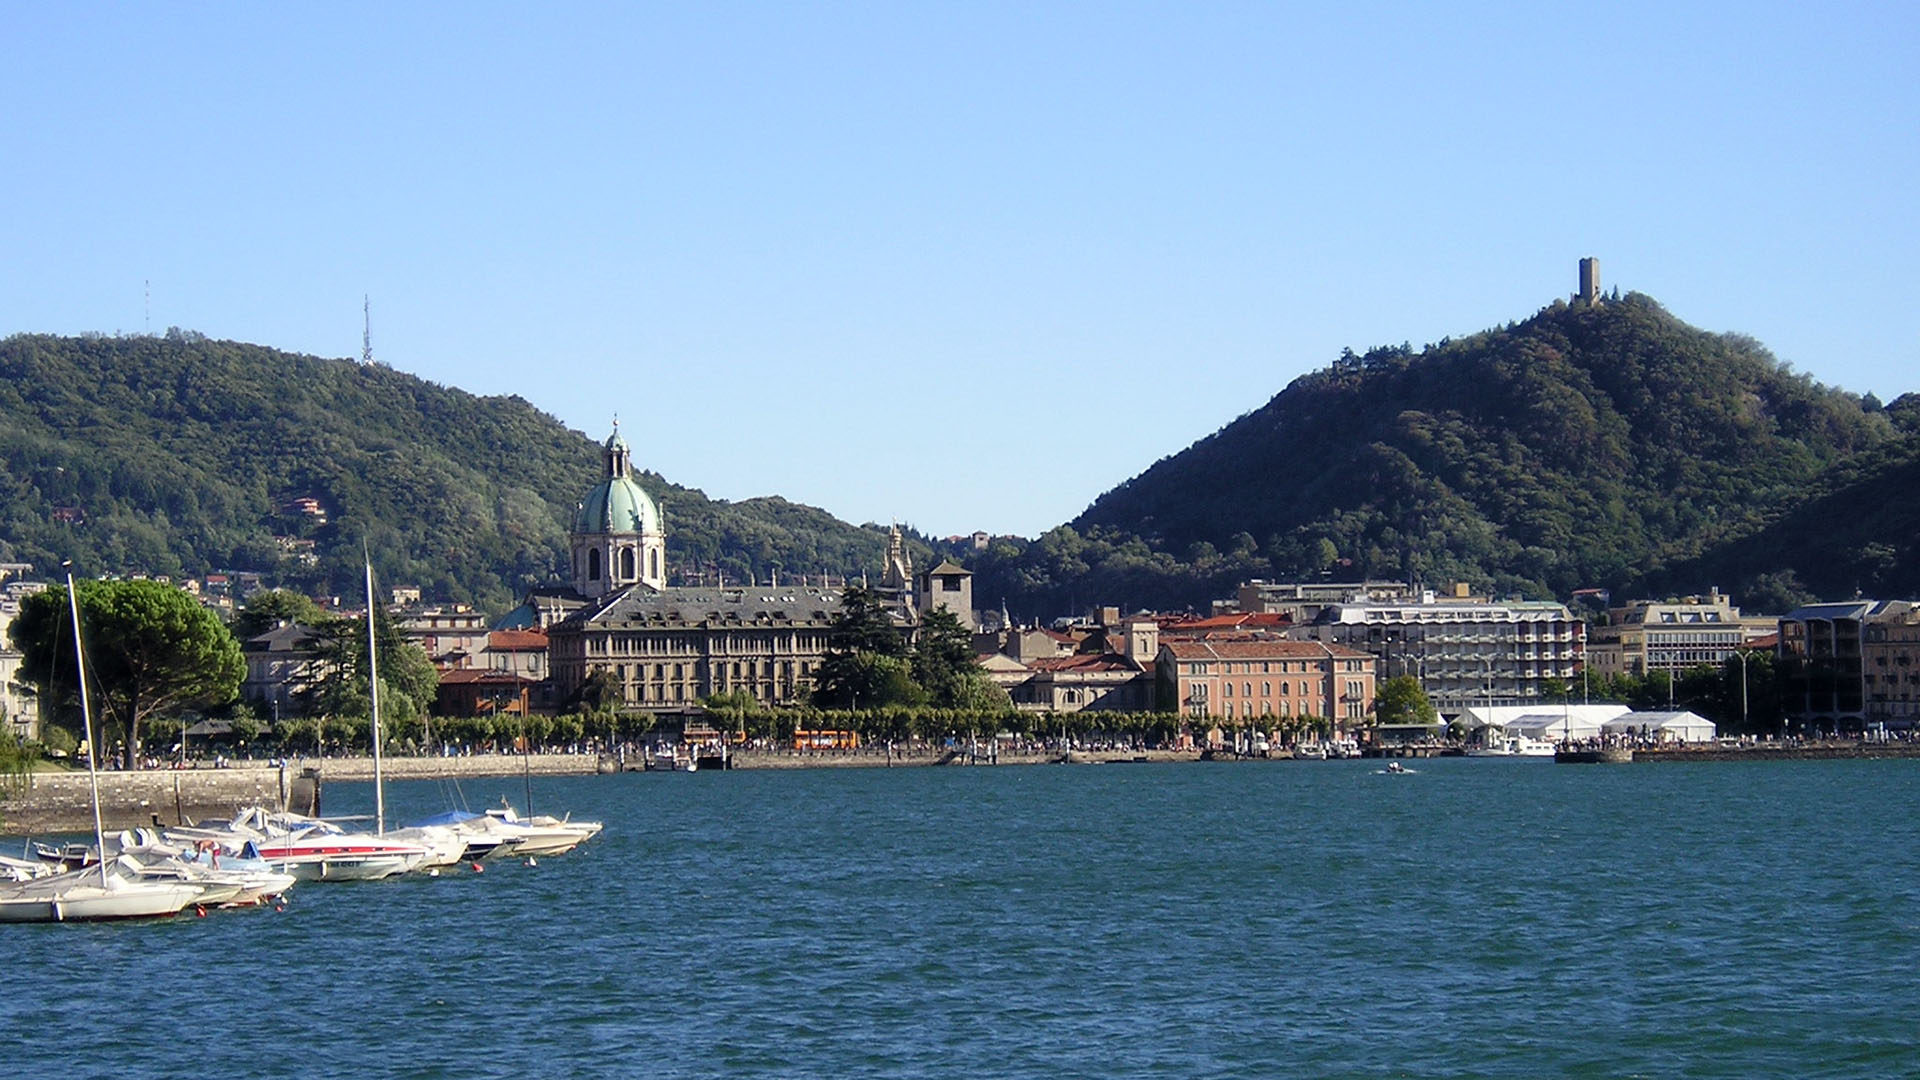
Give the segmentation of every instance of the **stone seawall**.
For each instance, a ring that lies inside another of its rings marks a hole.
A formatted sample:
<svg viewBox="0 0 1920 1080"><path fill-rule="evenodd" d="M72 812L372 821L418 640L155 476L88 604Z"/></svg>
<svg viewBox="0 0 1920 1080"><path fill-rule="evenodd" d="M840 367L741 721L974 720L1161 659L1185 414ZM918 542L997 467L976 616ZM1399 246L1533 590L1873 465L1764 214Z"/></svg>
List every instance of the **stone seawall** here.
<svg viewBox="0 0 1920 1080"><path fill-rule="evenodd" d="M1830 743L1760 743L1735 746L1681 746L1634 750L1635 762L1698 762L1920 758L1920 743L1847 741Z"/></svg>
<svg viewBox="0 0 1920 1080"><path fill-rule="evenodd" d="M453 757L398 757L382 759L382 773L387 780L407 780L505 776L518 776L524 772L540 776L590 775L603 770L600 757L592 754L534 754L526 757L504 753ZM322 778L329 781L372 781L374 764L369 756L301 760L300 764L319 768Z"/></svg>
<svg viewBox="0 0 1920 1080"><path fill-rule="evenodd" d="M227 769L116 771L99 773L102 821L109 831L159 822L166 825L212 817L225 817L245 806L289 807L301 812L312 812L318 796L318 782L298 768L260 765ZM0 789L0 828L9 834L91 833L93 822L88 775L85 771L35 773L21 784Z"/></svg>
<svg viewBox="0 0 1920 1080"><path fill-rule="evenodd" d="M103 825L111 831L159 822L167 825L213 817L228 817L240 808L257 805L309 813L321 811L324 783L370 781L374 773L371 758L292 759L284 766L244 762L234 767L101 772L99 776ZM0 832L11 835L91 832L93 823L86 771L41 771L17 787L0 787ZM524 771L543 776L594 774L601 764L595 755L540 754L527 758L512 755L400 758L383 761L383 775L393 781L519 775Z"/></svg>

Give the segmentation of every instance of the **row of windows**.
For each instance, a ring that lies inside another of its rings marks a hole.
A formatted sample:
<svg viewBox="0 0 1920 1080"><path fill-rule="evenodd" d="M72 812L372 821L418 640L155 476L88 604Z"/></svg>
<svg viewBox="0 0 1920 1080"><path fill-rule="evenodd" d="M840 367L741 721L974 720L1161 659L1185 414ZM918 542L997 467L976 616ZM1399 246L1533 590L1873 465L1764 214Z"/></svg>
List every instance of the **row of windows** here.
<svg viewBox="0 0 1920 1080"><path fill-rule="evenodd" d="M826 651L824 634L789 634L778 636L759 634L711 634L688 632L677 634L625 634L598 636L587 639L587 650L594 655L689 655L762 653L817 654Z"/></svg>
<svg viewBox="0 0 1920 1080"><path fill-rule="evenodd" d="M1721 645L1729 647L1736 647L1743 643L1743 635L1738 631L1714 632L1654 632L1650 631L1647 636L1648 643L1653 647L1693 644Z"/></svg>
<svg viewBox="0 0 1920 1080"><path fill-rule="evenodd" d="M1285 701L1278 702L1277 709L1275 703L1263 701L1258 703L1257 715L1261 717L1273 717L1290 718L1296 715L1303 717L1318 715L1304 703L1295 708L1294 703ZM1251 719L1256 716L1256 703L1251 701L1236 702L1228 701L1222 703L1218 715L1228 718L1241 717ZM1189 716L1202 717L1210 715L1206 701L1197 700L1189 703ZM1350 710L1348 715L1359 715Z"/></svg>
<svg viewBox="0 0 1920 1080"><path fill-rule="evenodd" d="M1223 662L1223 673L1228 675L1239 674L1268 674L1309 673L1322 670L1323 661L1250 661L1232 662ZM1208 662L1192 662L1187 665L1189 675L1206 676L1212 674L1212 664ZM1368 660L1344 661L1341 670L1362 671L1373 662Z"/></svg>
<svg viewBox="0 0 1920 1080"><path fill-rule="evenodd" d="M1303 680L1299 685L1303 694L1319 694L1319 681L1311 683ZM1235 695L1235 684L1230 681L1226 681L1221 684L1222 696L1230 698ZM1293 696L1293 682L1283 681L1278 684L1282 696ZM1253 683L1245 682L1241 684L1241 697L1254 697ZM1270 682L1261 682L1261 697L1272 697L1274 684ZM1207 684L1196 684L1193 689L1196 696L1205 697Z"/></svg>
<svg viewBox="0 0 1920 1080"><path fill-rule="evenodd" d="M653 679L657 680L711 677L718 680L772 678L778 676L791 681L796 675L803 677L810 675L816 665L805 661L784 661L778 662L735 661L710 664L661 663L657 664L614 665L613 669L618 681Z"/></svg>

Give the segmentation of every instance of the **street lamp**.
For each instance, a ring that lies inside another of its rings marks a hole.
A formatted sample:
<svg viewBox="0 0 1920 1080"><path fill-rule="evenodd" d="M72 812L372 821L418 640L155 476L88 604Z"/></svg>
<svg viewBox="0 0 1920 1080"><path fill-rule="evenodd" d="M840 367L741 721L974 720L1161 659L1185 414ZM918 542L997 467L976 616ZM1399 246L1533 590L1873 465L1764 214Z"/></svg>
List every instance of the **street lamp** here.
<svg viewBox="0 0 1920 1080"><path fill-rule="evenodd" d="M1741 669L1741 725L1742 735L1746 733L1748 726L1748 690L1747 667L1748 653L1746 649L1735 650L1734 656L1738 659Z"/></svg>

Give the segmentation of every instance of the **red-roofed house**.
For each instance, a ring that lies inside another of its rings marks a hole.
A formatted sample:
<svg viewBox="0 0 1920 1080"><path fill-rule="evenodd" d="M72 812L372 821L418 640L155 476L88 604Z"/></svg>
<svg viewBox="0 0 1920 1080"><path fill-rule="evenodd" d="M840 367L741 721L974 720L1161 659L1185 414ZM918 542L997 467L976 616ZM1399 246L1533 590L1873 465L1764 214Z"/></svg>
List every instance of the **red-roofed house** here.
<svg viewBox="0 0 1920 1080"><path fill-rule="evenodd" d="M536 680L545 679L547 672L548 639L545 632L536 630L493 630L488 635L484 654L486 668L495 671L502 671Z"/></svg>
<svg viewBox="0 0 1920 1080"><path fill-rule="evenodd" d="M1249 720L1311 716L1331 719L1337 733L1361 726L1373 708L1375 688L1375 658L1345 646L1314 642L1269 640L1227 641L1173 639L1161 641L1158 658L1161 705L1189 716Z"/></svg>
<svg viewBox="0 0 1920 1080"><path fill-rule="evenodd" d="M500 713L526 715L529 711L532 693L538 681L508 672L466 668L441 672L434 712L449 716L473 716Z"/></svg>

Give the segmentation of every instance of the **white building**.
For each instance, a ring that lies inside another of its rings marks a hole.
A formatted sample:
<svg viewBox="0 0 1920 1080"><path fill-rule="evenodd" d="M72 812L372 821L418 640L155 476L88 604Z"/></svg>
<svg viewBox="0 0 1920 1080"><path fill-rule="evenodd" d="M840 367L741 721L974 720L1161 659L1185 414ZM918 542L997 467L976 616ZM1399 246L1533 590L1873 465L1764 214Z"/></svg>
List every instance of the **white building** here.
<svg viewBox="0 0 1920 1080"><path fill-rule="evenodd" d="M1541 690L1546 680L1577 681L1584 660L1585 624L1560 603L1525 601L1492 602L1438 598L1426 592L1418 600L1332 604L1324 608L1314 622L1288 630L1288 637L1341 644L1379 657L1381 679L1407 674L1416 676L1438 709L1447 716L1471 706L1525 705L1553 700Z"/></svg>

